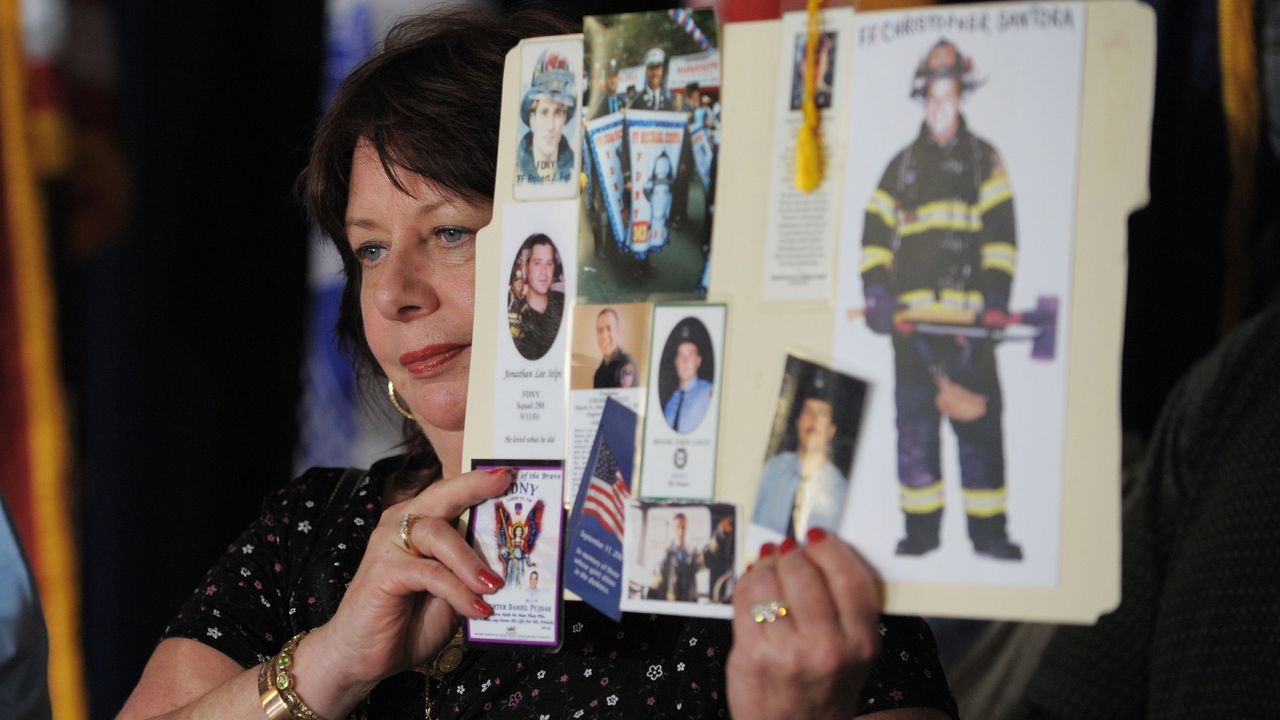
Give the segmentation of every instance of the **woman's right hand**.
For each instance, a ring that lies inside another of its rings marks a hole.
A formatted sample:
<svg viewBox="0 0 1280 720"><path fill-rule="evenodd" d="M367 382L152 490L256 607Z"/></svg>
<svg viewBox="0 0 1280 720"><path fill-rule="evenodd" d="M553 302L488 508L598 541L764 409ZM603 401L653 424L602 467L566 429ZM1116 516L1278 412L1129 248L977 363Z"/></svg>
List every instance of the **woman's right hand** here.
<svg viewBox="0 0 1280 720"><path fill-rule="evenodd" d="M453 637L460 616L475 619L487 618L493 611L481 596L497 591L504 583L467 542L457 528L457 520L468 507L505 492L512 480L510 469L475 471L435 482L413 498L386 508L372 533L358 569L332 619L308 635L295 654L297 693L322 717L344 717L379 680L430 660ZM416 515L409 534L412 552L407 551L401 538L401 517Z"/></svg>

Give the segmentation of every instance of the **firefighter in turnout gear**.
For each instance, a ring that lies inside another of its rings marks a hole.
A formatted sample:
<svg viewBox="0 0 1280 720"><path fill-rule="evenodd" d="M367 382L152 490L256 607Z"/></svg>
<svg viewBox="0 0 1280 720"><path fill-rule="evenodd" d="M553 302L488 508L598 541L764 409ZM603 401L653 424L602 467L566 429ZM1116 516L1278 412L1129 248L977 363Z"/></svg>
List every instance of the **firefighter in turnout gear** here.
<svg viewBox="0 0 1280 720"><path fill-rule="evenodd" d="M895 314L901 310L971 310L994 322L1007 313L1017 253L1012 189L998 151L970 131L960 110L961 97L975 88L971 62L950 42L942 39L931 48L915 72L911 95L922 100L925 117L918 137L891 161L866 207L861 268L869 329L891 335L895 357L898 473L906 533L896 548L899 555L921 555L938 547L944 498L940 458L940 424L946 416L956 436L969 535L977 554L1007 560L1022 560L1022 550L1007 535L1001 395L993 341L896 331Z"/></svg>

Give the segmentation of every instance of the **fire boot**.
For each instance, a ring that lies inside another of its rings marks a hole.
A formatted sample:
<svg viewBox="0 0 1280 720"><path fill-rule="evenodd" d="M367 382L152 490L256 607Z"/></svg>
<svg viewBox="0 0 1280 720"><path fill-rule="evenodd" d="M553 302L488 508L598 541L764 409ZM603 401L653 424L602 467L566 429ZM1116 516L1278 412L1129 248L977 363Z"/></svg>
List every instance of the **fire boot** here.
<svg viewBox="0 0 1280 720"><path fill-rule="evenodd" d="M905 513L905 520L906 536L899 541L896 548L896 555L917 556L925 554L939 547L940 526L942 510L938 509L934 511L925 513Z"/></svg>
<svg viewBox="0 0 1280 720"><path fill-rule="evenodd" d="M1022 560L1023 554L1020 545L1010 540L1006 530L1006 514L1000 513L989 517L968 516L968 530L976 554L1002 560Z"/></svg>

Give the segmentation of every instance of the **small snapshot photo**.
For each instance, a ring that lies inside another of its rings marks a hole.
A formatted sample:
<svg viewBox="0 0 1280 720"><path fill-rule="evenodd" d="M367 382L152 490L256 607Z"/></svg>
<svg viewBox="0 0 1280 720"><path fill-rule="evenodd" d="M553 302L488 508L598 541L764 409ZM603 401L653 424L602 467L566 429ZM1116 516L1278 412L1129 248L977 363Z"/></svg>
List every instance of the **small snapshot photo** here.
<svg viewBox="0 0 1280 720"><path fill-rule="evenodd" d="M571 353L571 389L578 390L642 388L647 368L650 306L643 303L620 303L605 305L577 305L574 310L574 334Z"/></svg>
<svg viewBox="0 0 1280 720"><path fill-rule="evenodd" d="M622 602L622 610L705 617L731 617L733 594L736 582L735 570L737 505L723 503L639 503L628 505L624 551L624 571L625 592Z"/></svg>
<svg viewBox="0 0 1280 720"><path fill-rule="evenodd" d="M819 111L830 108L833 100L837 36L835 32L824 32L819 34L814 53L815 102ZM802 108L807 40L807 34L802 33L795 36L792 77L790 110L797 111Z"/></svg>
<svg viewBox="0 0 1280 720"><path fill-rule="evenodd" d="M540 360L553 345L560 329L565 303L565 287L564 266L556 243L546 234L536 233L531 235L521 244L514 257L510 275L507 302L510 335L519 355L528 360Z"/></svg>
<svg viewBox="0 0 1280 720"><path fill-rule="evenodd" d="M583 176L586 183L580 197L585 220L579 230L580 273L578 290L581 301L594 304L646 299L655 294L692 299L705 296L714 208L715 169L719 146L721 80L718 25L713 10L678 10L584 17L584 59L590 78L585 102Z"/></svg>
<svg viewBox="0 0 1280 720"><path fill-rule="evenodd" d="M866 382L796 356L788 355L751 519L750 547L788 537L803 538L812 527L838 533L846 504L853 461L859 435L868 387Z"/></svg>
<svg viewBox="0 0 1280 720"><path fill-rule="evenodd" d="M663 417L669 427L677 433L686 434L698 429L715 400L715 372L716 354L711 335L706 325L697 317L691 316L681 319L666 337L656 370L659 399Z"/></svg>
<svg viewBox="0 0 1280 720"><path fill-rule="evenodd" d="M558 40L550 42L529 42L521 46L521 70L522 94L519 110L520 127L516 155L514 197L518 200L564 199L577 197L580 146L582 70L582 41Z"/></svg>

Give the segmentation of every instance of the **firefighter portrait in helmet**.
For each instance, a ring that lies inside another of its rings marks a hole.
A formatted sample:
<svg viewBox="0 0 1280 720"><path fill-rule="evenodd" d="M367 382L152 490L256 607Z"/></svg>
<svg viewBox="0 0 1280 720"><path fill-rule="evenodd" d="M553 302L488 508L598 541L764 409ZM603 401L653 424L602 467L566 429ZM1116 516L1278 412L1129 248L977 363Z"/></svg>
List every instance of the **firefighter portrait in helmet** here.
<svg viewBox="0 0 1280 720"><path fill-rule="evenodd" d="M1003 405L993 340L909 331L894 319L903 310L917 313L966 311L994 323L1007 315L1017 256L1013 191L998 150L972 132L962 111L963 100L979 86L972 60L944 38L933 44L915 70L909 94L921 104L923 118L917 138L891 160L865 208L861 268L868 328L890 338L894 353L897 466L900 504L905 518L905 534L895 548L899 556L921 556L939 547L944 495L940 456L943 419L955 434L969 537L978 556L1020 562L1023 551L1007 532Z"/></svg>
<svg viewBox="0 0 1280 720"><path fill-rule="evenodd" d="M535 61L530 85L524 94L520 108L521 119L529 130L521 139L517 148L517 183L567 183L573 180L575 160L573 147L565 135L565 127L573 118L577 103L575 75L565 54L550 49L543 52Z"/></svg>

